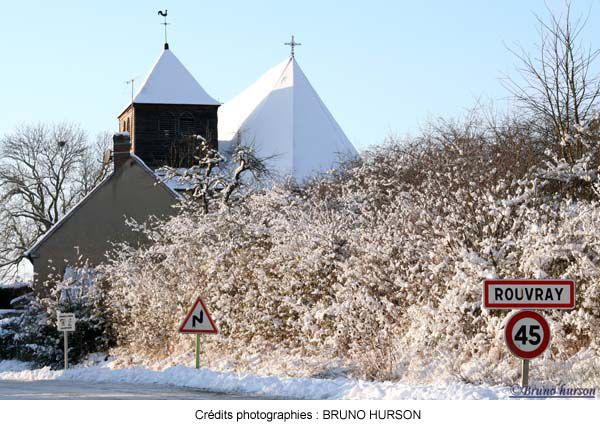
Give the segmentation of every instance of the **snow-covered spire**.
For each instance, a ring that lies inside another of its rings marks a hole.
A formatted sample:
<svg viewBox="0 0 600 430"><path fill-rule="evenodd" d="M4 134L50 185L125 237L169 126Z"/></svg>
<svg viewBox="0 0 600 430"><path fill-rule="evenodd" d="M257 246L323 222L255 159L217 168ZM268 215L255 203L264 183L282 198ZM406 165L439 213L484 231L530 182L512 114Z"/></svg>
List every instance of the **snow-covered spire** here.
<svg viewBox="0 0 600 430"><path fill-rule="evenodd" d="M219 108L218 115L218 132L220 143L226 146L241 137L243 143L254 144L260 157L271 158L268 163L270 168L285 176L293 176L296 180L301 181L335 167L340 160L357 157L358 153L309 82L293 56L268 71L257 81L236 97Z"/></svg>
<svg viewBox="0 0 600 430"><path fill-rule="evenodd" d="M164 49L160 56L137 93L133 99L133 103L164 104L216 105L221 104L209 95L200 85L169 48L168 44L165 43Z"/></svg>

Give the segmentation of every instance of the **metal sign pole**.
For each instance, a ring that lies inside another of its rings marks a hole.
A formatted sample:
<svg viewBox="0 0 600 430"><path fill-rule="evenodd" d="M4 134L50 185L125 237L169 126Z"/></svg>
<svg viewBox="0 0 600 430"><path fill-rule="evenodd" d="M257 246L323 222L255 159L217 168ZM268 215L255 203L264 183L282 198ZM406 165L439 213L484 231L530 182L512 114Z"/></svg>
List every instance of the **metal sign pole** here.
<svg viewBox="0 0 600 430"><path fill-rule="evenodd" d="M196 369L199 369L200 367L200 358L199 353L200 355L200 335L198 334L196 334Z"/></svg>
<svg viewBox="0 0 600 430"><path fill-rule="evenodd" d="M522 374L521 385L522 387L526 387L528 386L529 378L529 360L527 359L523 359L522 362Z"/></svg>
<svg viewBox="0 0 600 430"><path fill-rule="evenodd" d="M68 367L68 331L64 331L64 369L66 370Z"/></svg>

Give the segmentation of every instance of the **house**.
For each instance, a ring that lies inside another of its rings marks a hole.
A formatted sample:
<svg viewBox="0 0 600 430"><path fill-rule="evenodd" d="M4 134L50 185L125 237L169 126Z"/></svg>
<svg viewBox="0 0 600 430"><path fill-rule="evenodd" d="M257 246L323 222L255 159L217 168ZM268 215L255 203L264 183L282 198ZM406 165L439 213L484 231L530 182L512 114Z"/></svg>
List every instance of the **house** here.
<svg viewBox="0 0 600 430"><path fill-rule="evenodd" d="M93 189L90 193L68 212L29 248L24 255L32 263L34 271L34 288L43 291L46 282L57 276L61 279L67 268L85 261L92 267L105 261L107 251L112 247L111 243L126 242L133 246L142 244L143 236L126 225L126 220L131 219L141 223L147 221L151 216L166 217L176 213L175 205L181 197L177 192L158 180L154 172L136 155L130 152L131 147L129 134L125 132L114 135L113 172Z"/></svg>
<svg viewBox="0 0 600 430"><path fill-rule="evenodd" d="M143 236L127 227L126 220L133 219L141 223L153 216L167 217L177 212L174 206L182 196L167 182L161 181L155 169L162 166L183 167L191 165L197 140L189 139L199 135L208 146L226 152L236 141L254 145L260 157L267 158L269 167L275 172L301 181L332 168L342 159L356 157L357 153L300 68L293 55L270 70L251 87L223 106L205 91L165 43L164 48L139 90L118 117L120 132L115 135L112 155L114 171L24 253L34 266L34 288L42 289L51 276L62 278L67 268L82 260L93 266L103 262L113 243L125 241L134 246L142 244Z"/></svg>

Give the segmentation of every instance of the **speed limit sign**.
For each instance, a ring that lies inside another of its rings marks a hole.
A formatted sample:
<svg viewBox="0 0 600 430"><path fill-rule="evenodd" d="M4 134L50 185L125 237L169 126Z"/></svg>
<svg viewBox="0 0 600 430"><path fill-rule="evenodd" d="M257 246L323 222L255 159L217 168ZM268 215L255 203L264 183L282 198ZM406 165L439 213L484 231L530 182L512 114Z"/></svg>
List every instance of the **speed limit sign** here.
<svg viewBox="0 0 600 430"><path fill-rule="evenodd" d="M505 328L505 341L510 351L516 356L525 360L532 359L540 355L545 351L549 344L550 338L550 328L543 316L536 312L527 310L519 312L512 316L508 321Z"/></svg>

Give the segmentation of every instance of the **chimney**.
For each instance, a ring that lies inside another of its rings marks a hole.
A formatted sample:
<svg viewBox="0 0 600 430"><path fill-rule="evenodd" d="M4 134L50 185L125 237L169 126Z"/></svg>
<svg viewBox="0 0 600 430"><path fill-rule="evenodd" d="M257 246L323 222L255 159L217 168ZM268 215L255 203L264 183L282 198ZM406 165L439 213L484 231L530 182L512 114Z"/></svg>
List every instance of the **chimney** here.
<svg viewBox="0 0 600 430"><path fill-rule="evenodd" d="M130 156L131 144L130 136L129 132L120 132L113 135L113 153L114 171L116 171L128 160Z"/></svg>

